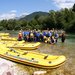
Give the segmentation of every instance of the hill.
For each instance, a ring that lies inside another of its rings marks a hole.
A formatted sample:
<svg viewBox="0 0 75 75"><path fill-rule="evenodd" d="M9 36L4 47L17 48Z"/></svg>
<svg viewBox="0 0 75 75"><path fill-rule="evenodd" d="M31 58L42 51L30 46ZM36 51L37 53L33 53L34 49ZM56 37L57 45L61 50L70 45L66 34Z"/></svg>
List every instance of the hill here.
<svg viewBox="0 0 75 75"><path fill-rule="evenodd" d="M42 12L40 11L38 12L34 12L30 14L20 18L19 20L24 20L29 21L33 19L34 19L34 17L38 15L39 17L42 16L48 16L50 14L46 12Z"/></svg>

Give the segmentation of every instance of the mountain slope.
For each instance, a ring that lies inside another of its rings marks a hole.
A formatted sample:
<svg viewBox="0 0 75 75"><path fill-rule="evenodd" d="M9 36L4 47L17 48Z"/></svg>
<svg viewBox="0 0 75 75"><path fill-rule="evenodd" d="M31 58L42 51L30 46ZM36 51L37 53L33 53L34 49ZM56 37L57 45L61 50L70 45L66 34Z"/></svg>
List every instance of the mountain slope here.
<svg viewBox="0 0 75 75"><path fill-rule="evenodd" d="M40 11L38 12L34 12L24 17L20 18L20 20L24 20L29 21L33 19L34 19L34 17L38 15L39 17L42 16L48 16L50 14L46 12L42 12Z"/></svg>

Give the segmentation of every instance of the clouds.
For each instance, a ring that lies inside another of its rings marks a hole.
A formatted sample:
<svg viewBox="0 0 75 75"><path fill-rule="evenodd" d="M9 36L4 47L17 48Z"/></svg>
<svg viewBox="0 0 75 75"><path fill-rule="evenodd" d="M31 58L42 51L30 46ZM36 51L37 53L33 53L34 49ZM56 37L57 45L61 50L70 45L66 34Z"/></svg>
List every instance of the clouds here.
<svg viewBox="0 0 75 75"><path fill-rule="evenodd" d="M14 10L9 11L12 13L16 13L18 11Z"/></svg>
<svg viewBox="0 0 75 75"><path fill-rule="evenodd" d="M17 17L23 16L21 17L28 15L30 13L24 12L26 13L21 13L18 15L17 16L17 12L18 11L14 10L9 11L11 12L5 13L0 14L0 20L4 20L7 19L5 20L14 19Z"/></svg>
<svg viewBox="0 0 75 75"><path fill-rule="evenodd" d="M7 20L10 19L14 19L16 16L16 10L11 10L10 12L6 13L0 14L0 20L7 19Z"/></svg>
<svg viewBox="0 0 75 75"><path fill-rule="evenodd" d="M62 8L70 8L74 5L75 1L75 0L53 0L57 7Z"/></svg>
<svg viewBox="0 0 75 75"><path fill-rule="evenodd" d="M25 16L29 14L30 13L24 12L26 13L21 13L20 16Z"/></svg>

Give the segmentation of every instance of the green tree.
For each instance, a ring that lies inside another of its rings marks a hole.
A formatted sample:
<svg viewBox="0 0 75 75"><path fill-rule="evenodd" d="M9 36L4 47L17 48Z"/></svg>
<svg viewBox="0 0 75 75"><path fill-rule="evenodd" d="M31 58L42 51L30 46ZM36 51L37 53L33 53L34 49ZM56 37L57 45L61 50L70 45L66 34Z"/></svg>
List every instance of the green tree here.
<svg viewBox="0 0 75 75"><path fill-rule="evenodd" d="M73 11L75 12L75 5L74 3L72 10Z"/></svg>
<svg viewBox="0 0 75 75"><path fill-rule="evenodd" d="M7 26L7 30L11 30L15 29L16 21L17 20L10 19L9 21L8 19Z"/></svg>

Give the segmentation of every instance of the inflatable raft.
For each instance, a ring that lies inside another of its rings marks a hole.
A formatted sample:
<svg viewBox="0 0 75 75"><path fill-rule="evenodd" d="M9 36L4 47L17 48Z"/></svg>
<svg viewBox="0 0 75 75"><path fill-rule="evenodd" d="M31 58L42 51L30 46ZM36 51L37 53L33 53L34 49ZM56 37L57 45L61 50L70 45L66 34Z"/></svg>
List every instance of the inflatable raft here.
<svg viewBox="0 0 75 75"><path fill-rule="evenodd" d="M9 36L9 33L0 33L0 36Z"/></svg>
<svg viewBox="0 0 75 75"><path fill-rule="evenodd" d="M33 50L38 48L41 43L39 42L35 42L37 43L25 43L13 44L10 46L7 47L14 48L26 50Z"/></svg>
<svg viewBox="0 0 75 75"><path fill-rule="evenodd" d="M17 41L17 38L11 37L1 37L1 40L8 41Z"/></svg>
<svg viewBox="0 0 75 75"><path fill-rule="evenodd" d="M55 55L57 56L54 55L51 55L42 53L27 51L29 52L22 50L17 50L19 49L15 50L17 49L7 48L4 44L2 45L1 43L0 48L0 57L10 60L16 62L27 65L36 67L48 69L52 68L56 68L60 66L64 63L66 59L65 56L62 55L60 56Z"/></svg>
<svg viewBox="0 0 75 75"><path fill-rule="evenodd" d="M41 43L39 42L33 43L29 43L22 41L1 41L1 43L6 45L7 47L20 49L27 50L33 50L38 48Z"/></svg>

